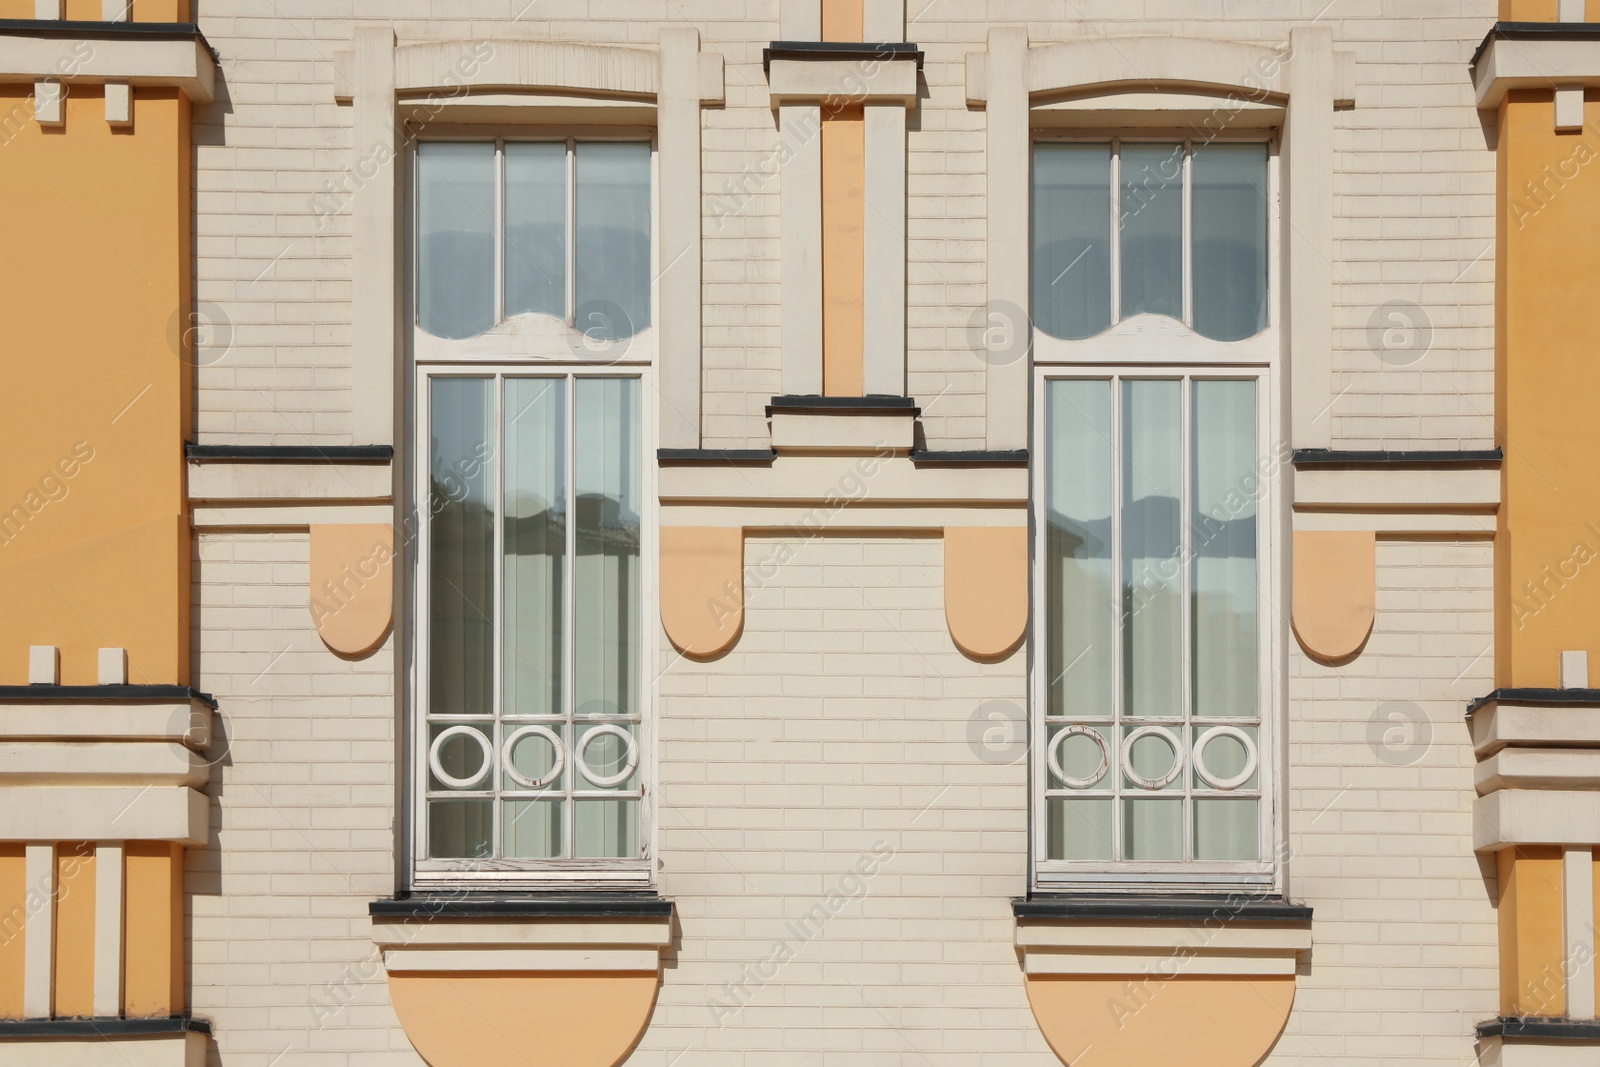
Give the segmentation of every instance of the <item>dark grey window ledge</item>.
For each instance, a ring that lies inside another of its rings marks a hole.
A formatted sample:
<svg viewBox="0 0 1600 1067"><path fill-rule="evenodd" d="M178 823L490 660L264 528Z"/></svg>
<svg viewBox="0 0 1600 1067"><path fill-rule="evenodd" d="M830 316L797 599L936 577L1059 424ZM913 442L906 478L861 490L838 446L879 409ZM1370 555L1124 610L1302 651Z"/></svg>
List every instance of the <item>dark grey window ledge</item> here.
<svg viewBox="0 0 1600 1067"><path fill-rule="evenodd" d="M1503 449L1457 451L1413 450L1396 451L1364 450L1300 449L1293 452L1293 462L1297 469L1333 468L1383 469L1388 468L1478 468L1499 466L1504 461Z"/></svg>
<svg viewBox="0 0 1600 1067"><path fill-rule="evenodd" d="M215 697L187 686L173 685L66 685L31 684L0 686L0 704L51 702L164 702L197 700L215 710L219 707Z"/></svg>
<svg viewBox="0 0 1600 1067"><path fill-rule="evenodd" d="M590 893L572 893L548 896L499 894L443 893L416 894L374 901L369 904L369 916L381 918L541 919L546 918L607 919L618 918L671 918L674 908L673 901L654 894L598 891Z"/></svg>
<svg viewBox="0 0 1600 1067"><path fill-rule="evenodd" d="M1469 64L1469 69L1475 70L1491 42L1497 39L1506 40L1593 40L1600 36L1600 23L1502 21L1497 23L1491 28L1475 51Z"/></svg>
<svg viewBox="0 0 1600 1067"><path fill-rule="evenodd" d="M755 449L735 450L663 448L657 450L658 464L665 466L701 466L720 465L743 466L769 466L776 460L776 452L771 449Z"/></svg>
<svg viewBox="0 0 1600 1067"><path fill-rule="evenodd" d="M842 60L862 62L915 61L919 73L923 70L925 54L916 44L907 42L842 42L774 41L762 51L764 71L769 74L772 60Z"/></svg>
<svg viewBox="0 0 1600 1067"><path fill-rule="evenodd" d="M387 463L392 461L395 449L389 445L252 445L200 444L185 442L185 458L192 461L267 462Z"/></svg>
<svg viewBox="0 0 1600 1067"><path fill-rule="evenodd" d="M1228 894L1185 896L1118 897L1069 894L1038 894L1012 901L1016 919L1051 920L1205 921L1214 919L1225 922L1250 923L1310 923L1314 912L1310 906L1291 903L1286 898Z"/></svg>
<svg viewBox="0 0 1600 1067"><path fill-rule="evenodd" d="M0 19L0 36L82 39L179 40L193 40L202 45L216 62L221 58L195 23L168 22L119 22L92 20L58 20Z"/></svg>
<svg viewBox="0 0 1600 1067"><path fill-rule="evenodd" d="M859 397L838 397L814 395L785 395L773 397L765 411L769 418L775 413L792 414L818 414L901 415L920 416L921 412L914 398L894 395L871 395Z"/></svg>
<svg viewBox="0 0 1600 1067"><path fill-rule="evenodd" d="M945 451L913 450L910 457L916 466L962 467L1027 467L1029 463L1029 451L1025 449L1016 450L974 451Z"/></svg>
<svg viewBox="0 0 1600 1067"><path fill-rule="evenodd" d="M1527 704L1551 706L1587 706L1600 707L1600 689L1512 688L1500 688L1468 704L1467 714L1469 718L1479 709L1491 703Z"/></svg>
<svg viewBox="0 0 1600 1067"><path fill-rule="evenodd" d="M187 1033L212 1034L210 1020L185 1016L162 1018L75 1018L0 1020L0 1041L23 1038L59 1038L63 1039L136 1037L174 1035Z"/></svg>
<svg viewBox="0 0 1600 1067"><path fill-rule="evenodd" d="M1573 1020L1561 1018L1503 1016L1477 1024L1476 1034L1479 1039L1494 1037L1510 1040L1525 1039L1544 1041L1600 1042L1600 1020Z"/></svg>

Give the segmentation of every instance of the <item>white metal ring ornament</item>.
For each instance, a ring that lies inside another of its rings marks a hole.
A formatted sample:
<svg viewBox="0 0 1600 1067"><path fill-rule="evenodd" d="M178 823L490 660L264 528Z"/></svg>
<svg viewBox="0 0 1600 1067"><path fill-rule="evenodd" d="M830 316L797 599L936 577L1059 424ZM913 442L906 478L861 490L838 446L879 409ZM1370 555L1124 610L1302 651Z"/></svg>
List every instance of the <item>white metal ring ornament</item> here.
<svg viewBox="0 0 1600 1067"><path fill-rule="evenodd" d="M1087 726L1076 724L1068 726L1056 734L1052 740L1047 751L1047 761L1053 774L1071 789L1089 789L1104 778L1109 769L1110 753L1105 739L1101 733ZM1089 777L1077 778L1066 773L1060 762L1060 750L1066 739L1074 736L1085 736L1092 740L1099 749L1100 761L1096 770Z"/></svg>
<svg viewBox="0 0 1600 1067"><path fill-rule="evenodd" d="M1240 787L1254 775L1258 766L1258 754L1253 740L1240 729L1229 726L1218 726L1201 735L1195 744L1194 759L1196 772L1202 779L1215 788L1224 791L1231 791ZM1207 745L1218 736L1231 737L1240 743L1246 754L1246 763L1241 773L1231 778L1219 778L1212 775L1207 766L1204 758Z"/></svg>
<svg viewBox="0 0 1600 1067"><path fill-rule="evenodd" d="M604 788L614 787L626 781L638 767L638 751L633 738L628 732L619 726L607 724L593 727L584 734L576 746L575 763L585 779L596 786ZM592 770L585 756L589 746L598 736L611 735L621 738L627 752L627 760L623 769L615 775L599 775Z"/></svg>
<svg viewBox="0 0 1600 1067"><path fill-rule="evenodd" d="M457 725L448 728L435 737L429 751L429 765L435 777L451 788L460 789L471 788L487 775L495 762L493 749L489 740L484 733L467 725ZM442 748L445 742L455 736L469 736L477 742L483 754L482 766L471 778L458 778L445 772L441 763Z"/></svg>
<svg viewBox="0 0 1600 1067"><path fill-rule="evenodd" d="M518 729L507 738L502 747L502 756L505 772L513 781L527 789L543 789L558 779L565 767L566 759L565 749L559 737L549 728L539 725L528 725ZM551 768L543 777L535 779L526 777L516 769L513 757L514 750L519 741L528 736L539 736L548 741L554 751L554 759Z"/></svg>
<svg viewBox="0 0 1600 1067"><path fill-rule="evenodd" d="M1166 728L1157 726L1146 726L1135 730L1126 736L1122 743L1123 773L1139 788L1149 791L1157 791L1165 788L1179 777L1184 767L1184 747L1181 741ZM1132 750L1137 741L1147 736L1159 737L1170 746L1173 756L1173 765L1165 775L1158 779L1146 778L1133 769Z"/></svg>

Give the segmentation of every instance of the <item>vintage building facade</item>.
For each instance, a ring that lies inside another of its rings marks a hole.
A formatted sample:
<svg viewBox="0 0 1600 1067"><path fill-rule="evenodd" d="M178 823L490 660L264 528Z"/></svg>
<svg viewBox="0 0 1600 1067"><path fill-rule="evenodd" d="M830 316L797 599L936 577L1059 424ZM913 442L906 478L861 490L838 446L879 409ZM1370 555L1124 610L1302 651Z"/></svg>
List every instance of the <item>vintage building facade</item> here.
<svg viewBox="0 0 1600 1067"><path fill-rule="evenodd" d="M1600 2L1588 0L293 0L0 0L0 167L5 414L0 420L0 1064L34 1067L1001 1065L1276 1067L1337 1063L1568 1067L1600 1055L1595 950L1600 829L1600 700L1587 660L1600 646L1597 288L1600 275Z"/></svg>

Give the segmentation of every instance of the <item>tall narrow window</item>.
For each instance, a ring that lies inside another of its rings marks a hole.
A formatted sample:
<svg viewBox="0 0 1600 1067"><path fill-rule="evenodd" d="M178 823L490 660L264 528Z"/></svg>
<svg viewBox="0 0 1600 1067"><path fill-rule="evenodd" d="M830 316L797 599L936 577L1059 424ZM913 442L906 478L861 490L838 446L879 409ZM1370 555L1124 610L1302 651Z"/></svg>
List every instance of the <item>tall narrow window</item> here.
<svg viewBox="0 0 1600 1067"><path fill-rule="evenodd" d="M1268 660L1260 617L1267 578L1261 502L1271 479L1263 445L1260 380L1257 376L1210 377L1182 372L1048 378L1044 380L1043 640L1040 873L1044 882L1180 884L1252 882L1270 874L1271 723L1262 679Z"/></svg>

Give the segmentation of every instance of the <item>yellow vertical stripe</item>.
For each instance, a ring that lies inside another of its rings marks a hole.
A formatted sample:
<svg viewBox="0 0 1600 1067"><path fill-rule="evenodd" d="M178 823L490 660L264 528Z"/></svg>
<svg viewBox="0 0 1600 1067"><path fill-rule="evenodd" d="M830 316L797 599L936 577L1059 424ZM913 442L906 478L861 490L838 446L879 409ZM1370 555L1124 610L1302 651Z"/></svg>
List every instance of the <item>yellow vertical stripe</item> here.
<svg viewBox="0 0 1600 1067"><path fill-rule="evenodd" d="M828 396L861 396L863 391L864 319L865 125L863 108L857 106L824 113L822 130L823 356L823 393Z"/></svg>
<svg viewBox="0 0 1600 1067"><path fill-rule="evenodd" d="M862 42L864 33L864 0L822 0L822 40L829 42Z"/></svg>
<svg viewBox="0 0 1600 1067"><path fill-rule="evenodd" d="M23 988L24 982L24 941L27 912L27 892L25 868L25 845L5 843L0 845L0 1019L22 1018L24 1014Z"/></svg>
<svg viewBox="0 0 1600 1067"><path fill-rule="evenodd" d="M184 1007L183 968L183 847L161 843L131 842L126 847L125 874L126 882L124 976L125 1014L129 1017L164 1017L182 1013Z"/></svg>
<svg viewBox="0 0 1600 1067"><path fill-rule="evenodd" d="M92 845L84 843L64 843L58 846L56 860L57 892L55 930L55 960L53 994L53 1015L58 1018L93 1017L95 891L95 857Z"/></svg>
<svg viewBox="0 0 1600 1067"><path fill-rule="evenodd" d="M1502 1015L1560 1016L1566 1013L1563 913L1563 849L1551 846L1507 848L1497 854Z"/></svg>

